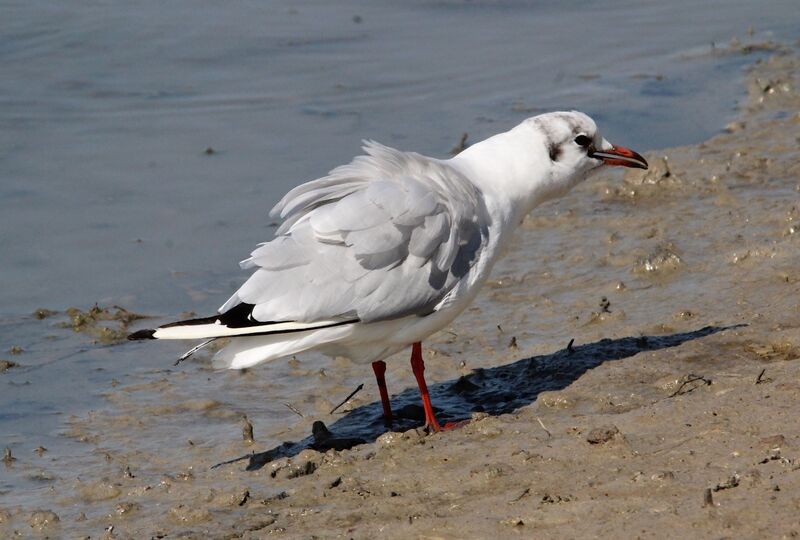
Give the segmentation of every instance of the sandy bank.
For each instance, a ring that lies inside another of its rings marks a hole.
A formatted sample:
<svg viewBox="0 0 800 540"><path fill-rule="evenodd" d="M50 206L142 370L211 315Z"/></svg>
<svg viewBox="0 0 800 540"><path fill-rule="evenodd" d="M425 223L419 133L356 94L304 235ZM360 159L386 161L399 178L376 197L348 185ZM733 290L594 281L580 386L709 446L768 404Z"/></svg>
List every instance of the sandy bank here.
<svg viewBox="0 0 800 540"><path fill-rule="evenodd" d="M262 433L250 405L269 400L269 369L230 375L213 391L188 383L190 377L211 378L207 356L156 383L108 389L109 408L70 422L70 436L85 442L88 456L67 461L81 472L66 474L64 460L42 465L22 459L11 466L57 476L48 508L7 507L0 509L0 532L8 534L103 538L381 538L728 537L793 537L800 534L800 218L800 59L787 53L755 65L748 79L749 100L738 121L704 144L648 154L651 171L597 179L529 218L519 235L519 247L504 260L474 307L426 346L429 381L441 381L433 395L445 418L474 414L475 421L460 430L427 436L414 430L382 434L377 393L363 368L335 361L322 372L297 360L276 368L309 382L292 405L305 415L291 418L283 432ZM315 420L324 420L337 439L365 440L347 451L283 448L296 456L276 458L255 471L244 471L246 461L210 469L217 462L306 438ZM388 381L407 417L400 425L405 430L415 422L416 390L405 358L390 363ZM328 410L362 378L367 384L341 415L329 416ZM255 443L242 439L243 415L255 424Z"/></svg>

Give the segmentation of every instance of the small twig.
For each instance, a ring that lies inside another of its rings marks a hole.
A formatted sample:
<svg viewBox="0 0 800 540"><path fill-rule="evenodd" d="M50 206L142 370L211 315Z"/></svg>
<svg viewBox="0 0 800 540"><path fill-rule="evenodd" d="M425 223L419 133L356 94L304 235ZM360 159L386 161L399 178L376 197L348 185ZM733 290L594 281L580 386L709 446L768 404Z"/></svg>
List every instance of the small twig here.
<svg viewBox="0 0 800 540"><path fill-rule="evenodd" d="M567 351L570 355L574 353L574 350L573 345L575 341L573 337L569 342L567 346Z"/></svg>
<svg viewBox="0 0 800 540"><path fill-rule="evenodd" d="M178 366L182 362L187 359L200 349L208 345L218 338L211 338L190 349L190 350L185 353L174 362L173 366Z"/></svg>
<svg viewBox="0 0 800 540"><path fill-rule="evenodd" d="M285 401L284 406L285 406L290 410L301 417L302 418L304 418L304 416L299 410L289 403Z"/></svg>
<svg viewBox="0 0 800 540"><path fill-rule="evenodd" d="M536 418L536 419L544 431L547 433L548 437L549 438L553 437L552 436L551 432L547 429L539 417Z"/></svg>
<svg viewBox="0 0 800 540"><path fill-rule="evenodd" d="M770 382L773 380L770 378L765 378L764 376L767 368L763 368L757 377L756 381L755 379L755 384L760 384Z"/></svg>
<svg viewBox="0 0 800 540"><path fill-rule="evenodd" d="M525 488L520 495L508 502L510 503L514 503L519 501L530 494L530 488Z"/></svg>
<svg viewBox="0 0 800 540"><path fill-rule="evenodd" d="M462 134L458 144L452 149L451 148L450 154L454 156L460 153L468 147L467 141L468 137L468 133L464 132Z"/></svg>
<svg viewBox="0 0 800 540"><path fill-rule="evenodd" d="M364 384L362 383L352 392L340 403L333 408L333 409L328 413L332 415L335 411L344 405L357 393L363 389Z"/></svg>
<svg viewBox="0 0 800 540"><path fill-rule="evenodd" d="M216 464L210 467L210 469L215 469L222 466L231 464L248 459L250 459L256 453L251 451L251 453L240 457L225 461Z"/></svg>
<svg viewBox="0 0 800 540"><path fill-rule="evenodd" d="M700 386L695 386L690 388L684 392L683 390L685 386L694 382L701 381L706 385L710 385L712 381L702 376L697 376L692 374L686 375L686 380L681 384L677 390L667 397L671 398L680 395L692 392L694 390Z"/></svg>

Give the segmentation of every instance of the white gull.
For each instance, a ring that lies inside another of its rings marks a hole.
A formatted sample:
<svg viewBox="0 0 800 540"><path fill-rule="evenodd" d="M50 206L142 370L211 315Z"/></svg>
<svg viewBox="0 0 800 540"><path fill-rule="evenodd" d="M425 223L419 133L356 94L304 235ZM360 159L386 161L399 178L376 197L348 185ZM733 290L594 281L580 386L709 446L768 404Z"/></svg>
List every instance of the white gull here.
<svg viewBox="0 0 800 540"><path fill-rule="evenodd" d="M283 220L275 238L258 246L240 266L256 270L214 316L167 324L154 330L142 330L131 335L130 339L232 339L214 356L214 367L240 369L313 349L332 356L344 356L361 363L373 364L387 421L391 421L391 411L384 376L386 358L412 345L411 364L422 394L427 427L441 430L433 412L423 374L421 341L445 327L471 303L511 239L513 231L534 207L562 195L604 165L648 168L644 158L628 149L610 144L599 134L595 122L582 112L553 112L529 118L510 130L473 145L448 161L365 142L365 154L317 179L292 189L270 213Z"/></svg>

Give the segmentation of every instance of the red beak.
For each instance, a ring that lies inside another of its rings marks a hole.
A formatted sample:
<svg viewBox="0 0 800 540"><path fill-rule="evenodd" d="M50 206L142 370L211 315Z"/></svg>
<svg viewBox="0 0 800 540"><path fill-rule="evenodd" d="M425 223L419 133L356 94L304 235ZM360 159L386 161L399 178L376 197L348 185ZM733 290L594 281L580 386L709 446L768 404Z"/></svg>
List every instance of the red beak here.
<svg viewBox="0 0 800 540"><path fill-rule="evenodd" d="M593 150L589 152L589 156L593 158L602 160L605 165L631 167L633 168L648 169L648 163L641 155L636 152L624 147L613 147L609 150L600 150L602 151Z"/></svg>

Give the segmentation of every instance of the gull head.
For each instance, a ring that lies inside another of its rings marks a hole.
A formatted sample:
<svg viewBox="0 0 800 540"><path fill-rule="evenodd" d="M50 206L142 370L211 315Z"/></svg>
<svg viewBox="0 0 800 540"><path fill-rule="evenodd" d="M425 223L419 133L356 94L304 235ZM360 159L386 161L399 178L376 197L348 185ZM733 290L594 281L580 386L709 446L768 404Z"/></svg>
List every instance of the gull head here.
<svg viewBox="0 0 800 540"><path fill-rule="evenodd" d="M618 166L647 169L648 165L645 159L639 154L625 147L613 145L602 137L595 122L586 114L577 111L548 113L527 119L521 126L533 130L536 143L541 146L547 154L539 156L539 163L544 164L545 181L558 191L565 191L586 178L593 172L604 166Z"/></svg>
<svg viewBox="0 0 800 540"><path fill-rule="evenodd" d="M575 186L603 167L617 166L647 169L648 164L641 155L625 147L613 145L602 136L595 122L586 114L576 111L548 113L529 118L509 131L497 135L468 148L453 159L454 164L467 172L469 177L485 191L494 193L497 198L526 213L542 202L562 196Z"/></svg>

